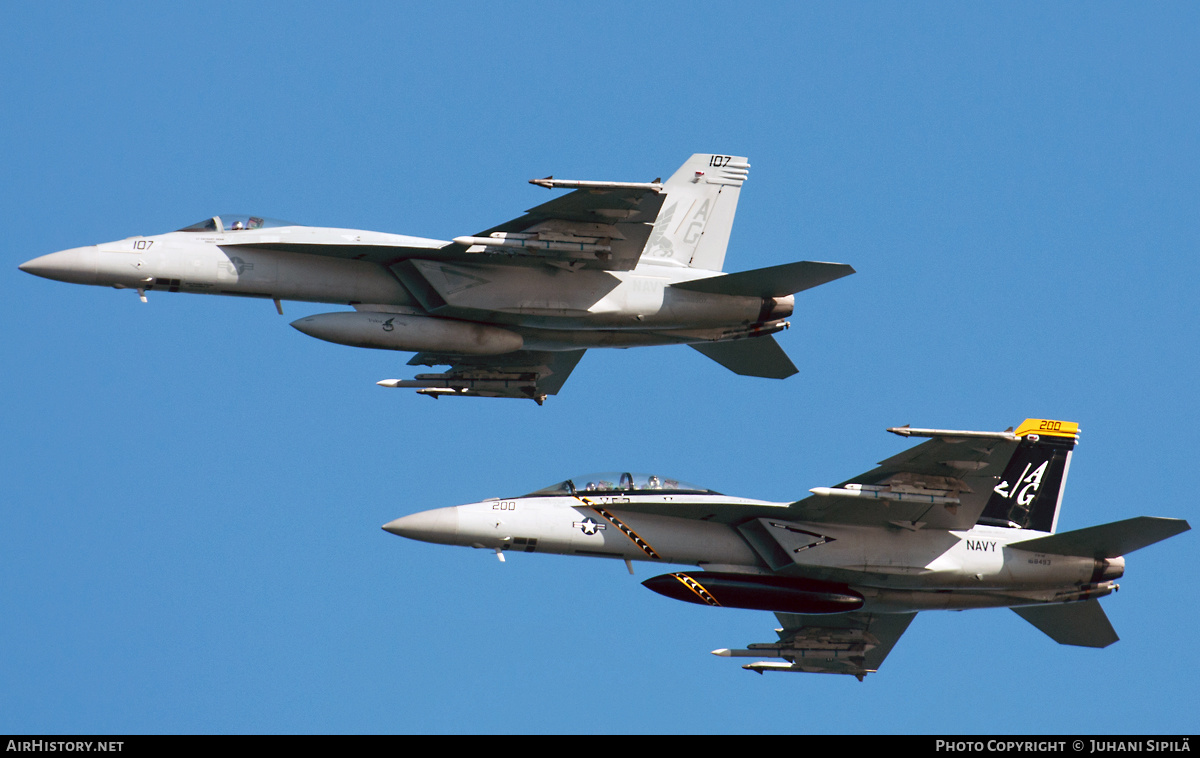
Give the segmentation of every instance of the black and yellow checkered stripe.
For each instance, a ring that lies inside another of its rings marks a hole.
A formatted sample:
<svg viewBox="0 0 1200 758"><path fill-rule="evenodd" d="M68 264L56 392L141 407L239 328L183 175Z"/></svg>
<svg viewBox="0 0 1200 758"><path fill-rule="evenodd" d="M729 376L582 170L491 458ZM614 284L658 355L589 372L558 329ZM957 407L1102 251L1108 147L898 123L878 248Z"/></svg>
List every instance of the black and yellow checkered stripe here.
<svg viewBox="0 0 1200 758"><path fill-rule="evenodd" d="M641 550L650 558L656 560L661 560L661 556L643 539L631 528L610 512L592 502L586 498L576 495L577 499L595 511L631 540Z"/></svg>
<svg viewBox="0 0 1200 758"><path fill-rule="evenodd" d="M721 605L712 594L690 575L685 573L675 573L670 576L675 578L707 604L711 606L721 607Z"/></svg>

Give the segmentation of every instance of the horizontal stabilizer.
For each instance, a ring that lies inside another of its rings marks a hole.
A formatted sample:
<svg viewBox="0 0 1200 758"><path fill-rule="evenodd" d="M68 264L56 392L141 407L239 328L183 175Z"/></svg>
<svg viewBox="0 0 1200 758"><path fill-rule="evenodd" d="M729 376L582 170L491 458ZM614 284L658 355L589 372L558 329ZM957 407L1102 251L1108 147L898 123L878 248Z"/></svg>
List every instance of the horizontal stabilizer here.
<svg viewBox="0 0 1200 758"><path fill-rule="evenodd" d="M771 335L726 342L712 342L689 344L692 348L736 373L740 375L782 379L795 374L799 371Z"/></svg>
<svg viewBox="0 0 1200 758"><path fill-rule="evenodd" d="M1186 520L1151 517L1138 517L1125 520L1013 543L1009 548L1049 554L1097 558L1112 558L1124 555L1189 530L1190 526Z"/></svg>
<svg viewBox="0 0 1200 758"><path fill-rule="evenodd" d="M812 288L855 273L851 266L844 264L804 261L695 280L670 285L674 288L704 293L769 298L781 297Z"/></svg>
<svg viewBox="0 0 1200 758"><path fill-rule="evenodd" d="M1097 599L1078 603L1014 607L1013 611L1060 644L1097 648L1102 648L1120 640Z"/></svg>

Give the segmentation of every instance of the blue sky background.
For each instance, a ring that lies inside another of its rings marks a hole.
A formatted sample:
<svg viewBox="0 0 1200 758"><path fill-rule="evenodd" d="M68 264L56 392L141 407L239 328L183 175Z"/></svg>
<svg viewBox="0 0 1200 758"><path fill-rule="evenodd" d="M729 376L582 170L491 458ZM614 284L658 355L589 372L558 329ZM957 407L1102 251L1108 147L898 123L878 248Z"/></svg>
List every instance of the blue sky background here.
<svg viewBox="0 0 1200 758"><path fill-rule="evenodd" d="M0 206L6 223L0 271L0 508L0 732L409 732L1194 733L1200 728L1194 531L1130 556L1122 591L1102 603L1123 640L1103 651L1061 647L1006 609L920 614L876 676L756 676L707 651L773 639L773 615L676 603L638 586L662 567L556 556L509 556L400 540L378 527L404 513L529 491L573 474L609 469L656 471L743 496L786 501L864 470L911 444L883 431L894 424L999 430L1033 415L1081 422L1060 528L1067 530L1144 514L1199 519L1192 481L1197 459L1200 243L1200 9L1185 3L590 4L210 3L42 3L0 5ZM691 153L712 151L751 157L725 270L736 271L805 259L851 263L860 273L798 296L792 329L779 337L801 372L784 382L738 377L686 347L591 351L546 406L511 400L436 400L374 386L377 379L410 376L406 354L331 346L289 328L289 320L338 307L287 303L281 319L269 302L151 292L146 305L131 293L45 281L17 271L19 262L60 249L174 229L222 211L447 239L488 228L552 196L525 181L541 176L642 181L668 175Z"/></svg>

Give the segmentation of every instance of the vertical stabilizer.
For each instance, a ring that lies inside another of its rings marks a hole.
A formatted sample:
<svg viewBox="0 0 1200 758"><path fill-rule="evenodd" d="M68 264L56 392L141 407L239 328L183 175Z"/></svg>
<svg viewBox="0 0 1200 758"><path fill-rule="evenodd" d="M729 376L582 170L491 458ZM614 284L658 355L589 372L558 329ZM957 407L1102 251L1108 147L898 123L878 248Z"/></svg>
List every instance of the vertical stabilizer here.
<svg viewBox="0 0 1200 758"><path fill-rule="evenodd" d="M722 269L742 184L748 176L749 165L745 157L696 153L662 186L666 197L643 253L643 258L669 259L693 268L715 271Z"/></svg>
<svg viewBox="0 0 1200 758"><path fill-rule="evenodd" d="M1038 419L1026 419L1014 433L1020 442L993 491L980 519L982 523L1054 533L1056 529L1059 511L1073 449L1078 439L1079 427L1077 423Z"/></svg>

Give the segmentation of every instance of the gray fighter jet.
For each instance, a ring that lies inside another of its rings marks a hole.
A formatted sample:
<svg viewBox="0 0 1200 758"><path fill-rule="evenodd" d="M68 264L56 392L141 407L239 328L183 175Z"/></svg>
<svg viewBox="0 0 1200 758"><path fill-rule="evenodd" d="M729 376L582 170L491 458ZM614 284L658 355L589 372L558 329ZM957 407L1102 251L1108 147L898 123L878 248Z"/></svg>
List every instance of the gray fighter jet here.
<svg viewBox="0 0 1200 758"><path fill-rule="evenodd" d="M421 394L529 398L541 404L547 395L556 394L587 348L687 344L738 374L785 379L797 370L771 335L788 327L795 293L853 273L849 265L803 261L727 275L721 273L740 192L750 166L743 157L697 153L667 180L644 183L536 179L534 185L575 190L530 210L524 216L477 233L445 241L358 230L309 227L252 216L218 215L174 232L76 248L39 257L19 266L27 272L55 280L135 290L144 302L150 290L269 298L282 315L281 300L345 304L356 310L308 316L291 324L305 334L344 345L416 352L409 365L450 366L448 371L378 382L382 386L415 388Z"/></svg>
<svg viewBox="0 0 1200 758"><path fill-rule="evenodd" d="M632 574L632 560L695 565L705 570L661 574L642 583L667 597L710 606L774 611L780 623L775 641L712 651L717 656L775 658L742 666L749 670L848 674L860 678L875 672L919 611L1008 607L1059 643L1102 648L1118 639L1097 599L1114 592L1124 571L1124 555L1190 529L1184 520L1142 517L1056 534L1062 494L1078 432L1078 424L1029 418L1014 431L982 432L899 427L887 431L929 440L835 486L812 488L810 497L788 504L725 496L702 487L657 475L617 473L577 477L525 495L415 513L385 524L384 530L412 539L505 552L539 552L624 559Z"/></svg>

